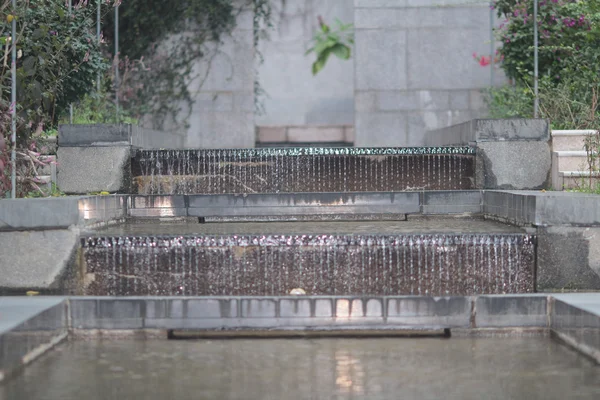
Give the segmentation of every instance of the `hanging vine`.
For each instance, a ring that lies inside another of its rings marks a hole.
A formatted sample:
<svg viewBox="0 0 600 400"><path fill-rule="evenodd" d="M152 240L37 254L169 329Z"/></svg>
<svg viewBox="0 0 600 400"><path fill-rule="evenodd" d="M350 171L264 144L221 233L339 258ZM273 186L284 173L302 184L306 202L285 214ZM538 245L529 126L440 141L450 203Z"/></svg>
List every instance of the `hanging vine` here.
<svg viewBox="0 0 600 400"><path fill-rule="evenodd" d="M120 55L118 65L121 77L118 90L120 102L132 114L138 116L151 116L153 127L162 128L167 121L176 126L186 126L194 101L190 88L191 83L201 88L209 73L211 61L221 53L222 40L235 28L237 18L244 12L253 12L254 49L271 26L271 0L172 0L167 2L160 0L129 0L120 6L119 25L119 43ZM109 44L114 42L114 19L111 14L104 25L103 33ZM203 58L208 70L198 71L198 62ZM262 90L255 80L255 94L260 97ZM262 63L262 57L257 49L258 61ZM115 85L109 79L105 86Z"/></svg>

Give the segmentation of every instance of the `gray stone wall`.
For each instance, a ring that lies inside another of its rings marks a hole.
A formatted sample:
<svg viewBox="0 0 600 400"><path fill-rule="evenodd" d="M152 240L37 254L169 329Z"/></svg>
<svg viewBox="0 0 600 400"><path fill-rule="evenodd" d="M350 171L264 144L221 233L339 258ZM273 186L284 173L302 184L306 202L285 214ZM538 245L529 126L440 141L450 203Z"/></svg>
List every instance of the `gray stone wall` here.
<svg viewBox="0 0 600 400"><path fill-rule="evenodd" d="M306 57L305 52L311 47L311 41L318 27L318 15L322 16L326 22L333 26L336 18L345 23L352 23L354 18L354 9L352 0L272 0L274 28L270 32L269 39L260 41L259 48L264 57L264 62L259 68L258 80L266 93L260 100L264 106L264 115L257 115L256 121L259 126L337 125L354 125L354 64L351 60L343 61L331 56L326 66L316 77L312 75L311 66L315 59L314 53Z"/></svg>
<svg viewBox="0 0 600 400"><path fill-rule="evenodd" d="M424 144L425 132L484 116L486 112L480 89L490 86L490 67L481 67L473 58L472 53L490 54L490 17L489 0L354 0L356 37L355 68L355 122L357 146L419 146ZM506 80L500 70L496 69L495 85Z"/></svg>
<svg viewBox="0 0 600 400"><path fill-rule="evenodd" d="M187 103L180 104L182 110L178 123L165 121L165 130L180 130L185 116L189 115L188 121L189 127L185 133L185 148L241 148L254 147L255 138L254 105L255 53L253 38L253 14L251 10L247 10L238 15L236 27L230 35L223 36L220 44L213 43L209 45L203 59L198 62L194 69L193 74L196 78L188 85L194 101L191 112Z"/></svg>

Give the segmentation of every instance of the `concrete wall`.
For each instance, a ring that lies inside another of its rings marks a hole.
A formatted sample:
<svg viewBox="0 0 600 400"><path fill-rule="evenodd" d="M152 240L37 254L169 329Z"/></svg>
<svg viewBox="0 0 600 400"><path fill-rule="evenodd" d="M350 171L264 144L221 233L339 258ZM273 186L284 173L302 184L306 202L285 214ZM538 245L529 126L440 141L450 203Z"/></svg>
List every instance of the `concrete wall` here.
<svg viewBox="0 0 600 400"><path fill-rule="evenodd" d="M354 0L356 34L355 75L356 146L423 146L425 132L484 116L485 106L480 90L490 86L490 67L481 67L473 58L472 53L490 54L490 17L489 0ZM502 83L505 79L500 70L496 70L496 84Z"/></svg>
<svg viewBox="0 0 600 400"><path fill-rule="evenodd" d="M345 23L353 23L353 0L272 0L274 28L270 32L270 39L260 41L259 48L264 57L264 62L259 69L259 81L266 94L261 100L265 108L265 114L256 116L257 125L264 126L318 125L354 125L354 65L351 60L345 61L332 57L324 69L314 78L311 72L311 66L315 59L314 53L306 57L305 53L311 46L311 41L318 27L318 15L322 16L327 23L333 24L336 18Z"/></svg>

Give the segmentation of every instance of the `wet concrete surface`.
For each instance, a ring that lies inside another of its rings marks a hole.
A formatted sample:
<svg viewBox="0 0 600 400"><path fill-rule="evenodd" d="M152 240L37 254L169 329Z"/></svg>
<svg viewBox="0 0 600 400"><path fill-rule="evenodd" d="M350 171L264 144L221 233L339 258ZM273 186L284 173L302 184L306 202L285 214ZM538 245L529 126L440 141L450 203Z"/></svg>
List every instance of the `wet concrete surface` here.
<svg viewBox="0 0 600 400"><path fill-rule="evenodd" d="M491 338L408 339L217 340L181 341L76 341L60 346L26 369L22 374L0 386L0 400L17 399L150 399L363 399L596 399L600 398L600 368L584 357L555 341L542 337L497 337Z"/></svg>
<svg viewBox="0 0 600 400"><path fill-rule="evenodd" d="M494 221L468 217L443 217L411 217L406 221L351 221L337 222L333 221L321 222L256 222L200 223L191 220L183 221L165 221L161 222L140 220L119 225L111 226L96 230L92 235L113 236L133 235L137 236L181 235L197 235L254 234L258 235L273 234L334 234L338 235L369 234L391 235L402 234L459 233L524 233L523 229L515 226Z"/></svg>

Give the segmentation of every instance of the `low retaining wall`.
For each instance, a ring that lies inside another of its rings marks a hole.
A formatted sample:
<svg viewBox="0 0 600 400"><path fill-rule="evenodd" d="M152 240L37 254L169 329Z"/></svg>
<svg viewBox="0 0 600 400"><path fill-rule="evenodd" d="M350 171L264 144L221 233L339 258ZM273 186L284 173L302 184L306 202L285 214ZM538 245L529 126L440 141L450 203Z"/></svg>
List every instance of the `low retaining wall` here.
<svg viewBox="0 0 600 400"><path fill-rule="evenodd" d="M4 316L0 323L0 383L71 334L75 337L167 337L167 331L181 330L191 332L197 336L218 337L248 335L256 336L397 335L412 331L434 332L442 330L448 335L454 331L484 334L491 332L534 329L548 331L600 364L600 294L565 295L515 295L460 297L329 297L211 297L195 298L127 297L9 298L0 301L0 313Z"/></svg>

